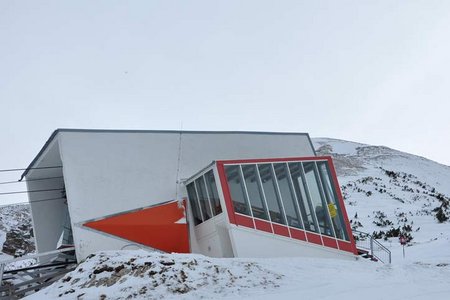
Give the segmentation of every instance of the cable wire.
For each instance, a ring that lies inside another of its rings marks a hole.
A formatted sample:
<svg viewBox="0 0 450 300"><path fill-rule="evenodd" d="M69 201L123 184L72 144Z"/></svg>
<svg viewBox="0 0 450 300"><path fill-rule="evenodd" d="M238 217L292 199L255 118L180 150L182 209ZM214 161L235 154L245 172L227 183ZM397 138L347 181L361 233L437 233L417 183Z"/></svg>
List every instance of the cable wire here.
<svg viewBox="0 0 450 300"><path fill-rule="evenodd" d="M19 181L18 180L14 181L0 182L0 185L5 184L11 184L16 183L29 182L38 181L54 179L63 178L63 176L57 176L55 177L39 178L35 179L31 179Z"/></svg>
<svg viewBox="0 0 450 300"><path fill-rule="evenodd" d="M12 172L19 171L32 170L47 169L62 168L62 166L49 166L47 167L43 167L27 168L23 168L5 169L0 169L0 172Z"/></svg>
<svg viewBox="0 0 450 300"><path fill-rule="evenodd" d="M0 193L0 196L5 195L17 194L30 193L40 192L57 191L61 191L66 189L64 188L60 188L56 189L52 189L36 190L26 191L22 191L6 192Z"/></svg>
<svg viewBox="0 0 450 300"><path fill-rule="evenodd" d="M57 198L40 199L39 200L29 201L20 202L8 204L8 205L23 204L31 204L40 202L53 201L61 199L67 199L63 197L59 197Z"/></svg>

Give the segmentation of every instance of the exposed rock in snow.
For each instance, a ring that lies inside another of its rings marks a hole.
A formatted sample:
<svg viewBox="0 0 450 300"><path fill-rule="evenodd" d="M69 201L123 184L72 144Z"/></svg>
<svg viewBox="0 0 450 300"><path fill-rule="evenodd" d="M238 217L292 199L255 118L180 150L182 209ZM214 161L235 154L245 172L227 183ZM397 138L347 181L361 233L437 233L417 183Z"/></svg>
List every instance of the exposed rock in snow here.
<svg viewBox="0 0 450 300"><path fill-rule="evenodd" d="M0 207L0 244L2 251L4 254L1 259L5 259L9 256L19 256L34 252L35 248L32 225L30 207L26 204L18 204L16 205L9 205Z"/></svg>
<svg viewBox="0 0 450 300"><path fill-rule="evenodd" d="M258 264L250 260L215 259L199 255L185 255L152 253L141 250L128 251L110 251L97 253L90 256L73 271L50 287L30 297L30 299L50 299L54 298L67 299L156 299L177 298L188 293L191 298L214 298L235 295L245 295L254 290L274 290L278 288L283 275L262 267Z"/></svg>

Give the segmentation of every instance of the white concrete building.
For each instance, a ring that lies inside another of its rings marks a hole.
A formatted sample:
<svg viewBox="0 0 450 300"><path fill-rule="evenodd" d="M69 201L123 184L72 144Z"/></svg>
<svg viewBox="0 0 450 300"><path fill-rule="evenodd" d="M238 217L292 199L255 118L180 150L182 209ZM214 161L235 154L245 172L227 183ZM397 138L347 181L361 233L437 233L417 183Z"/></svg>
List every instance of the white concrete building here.
<svg viewBox="0 0 450 300"><path fill-rule="evenodd" d="M81 259L98 250L120 249L135 246L155 248L164 251L201 253L209 256L228 257L312 256L353 258L357 252L330 156L316 157L309 136L301 133L229 132L84 130L60 129L55 131L22 176L27 183L38 252L50 251L69 244L75 245L77 259Z"/></svg>

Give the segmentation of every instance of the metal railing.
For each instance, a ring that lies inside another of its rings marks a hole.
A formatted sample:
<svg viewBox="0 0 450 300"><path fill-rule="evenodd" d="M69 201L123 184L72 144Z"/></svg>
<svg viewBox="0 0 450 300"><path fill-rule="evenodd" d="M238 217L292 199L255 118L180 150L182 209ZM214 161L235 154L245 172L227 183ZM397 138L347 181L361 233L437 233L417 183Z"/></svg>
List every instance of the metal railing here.
<svg viewBox="0 0 450 300"><path fill-rule="evenodd" d="M367 233L356 230L352 230L354 235L357 248L367 251L368 254L380 261L384 263L391 263L391 252L371 235Z"/></svg>
<svg viewBox="0 0 450 300"><path fill-rule="evenodd" d="M36 291L54 282L76 267L76 261L73 254L75 247L66 248L32 255L28 255L12 259L0 261L0 299L15 299L20 298ZM15 263L26 260L44 258L45 262L40 263L36 259L36 263L25 267L15 266Z"/></svg>

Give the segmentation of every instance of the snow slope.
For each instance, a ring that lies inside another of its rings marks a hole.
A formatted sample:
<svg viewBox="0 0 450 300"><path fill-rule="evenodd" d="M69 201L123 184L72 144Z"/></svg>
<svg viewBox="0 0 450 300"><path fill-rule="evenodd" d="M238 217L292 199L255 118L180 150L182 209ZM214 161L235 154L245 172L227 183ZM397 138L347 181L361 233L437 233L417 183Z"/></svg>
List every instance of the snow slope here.
<svg viewBox="0 0 450 300"><path fill-rule="evenodd" d="M448 249L444 246L441 253L433 253L431 257L450 257L450 222L440 223L436 217L436 210L444 203L450 203L450 167L435 162L427 159L381 146L373 146L332 139L322 139L312 139L318 155L332 155L335 163L342 192L345 198L346 208L354 229L370 233L386 232L396 229L412 238L406 250L406 260L415 261L422 261L431 259L429 251L438 249L441 243L446 244ZM398 262L403 260L402 253L397 237L392 237L382 242L392 251L394 261ZM449 207L443 209L444 216L450 217ZM386 234L381 233L384 238Z"/></svg>
<svg viewBox="0 0 450 300"><path fill-rule="evenodd" d="M286 258L270 259L215 259L197 255L161 254L147 253L143 251L100 252L82 264L74 271L50 287L26 298L30 299L217 299L363 299L430 299L430 297L448 298L449 292L450 265L446 263L436 264L418 263L385 265L366 260L348 261L329 259Z"/></svg>
<svg viewBox="0 0 450 300"><path fill-rule="evenodd" d="M450 194L450 168L426 159L387 148L331 139L313 139L319 155L333 155L345 199L347 211L355 229L379 235L381 241L393 254L392 265L361 259L347 261L331 259L291 258L261 259L215 259L197 255L158 254L141 251L115 251L98 253L79 265L77 269L50 287L33 295L29 299L256 299L406 299L450 299L450 221L439 222L436 209L441 208L444 217L449 216L448 201ZM397 237L399 233L407 234L410 240L405 250L405 259Z"/></svg>

